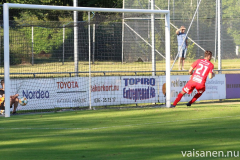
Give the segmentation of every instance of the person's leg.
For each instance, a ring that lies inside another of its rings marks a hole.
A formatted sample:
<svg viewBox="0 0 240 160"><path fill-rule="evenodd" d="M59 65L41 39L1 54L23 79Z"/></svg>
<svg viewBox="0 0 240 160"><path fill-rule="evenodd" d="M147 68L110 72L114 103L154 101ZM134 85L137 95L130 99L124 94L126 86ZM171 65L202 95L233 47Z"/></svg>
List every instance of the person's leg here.
<svg viewBox="0 0 240 160"><path fill-rule="evenodd" d="M182 70L185 70L184 67L185 58L182 58Z"/></svg>
<svg viewBox="0 0 240 160"><path fill-rule="evenodd" d="M13 100L11 96L10 99L10 106L12 106L14 102L14 98Z"/></svg>
<svg viewBox="0 0 240 160"><path fill-rule="evenodd" d="M182 51L184 50L180 49L180 45L178 49L179 55L179 59L178 64L179 68L177 69L182 70L182 66L181 68L182 64Z"/></svg>
<svg viewBox="0 0 240 160"><path fill-rule="evenodd" d="M179 57L178 64L179 68L178 66L178 70L181 70L181 57Z"/></svg>
<svg viewBox="0 0 240 160"><path fill-rule="evenodd" d="M183 91L181 91L178 95L173 104L175 107L179 101L180 101L183 96L183 95L187 94Z"/></svg>
<svg viewBox="0 0 240 160"><path fill-rule="evenodd" d="M18 106L19 100L17 97L14 102L13 114L14 113L15 113Z"/></svg>
<svg viewBox="0 0 240 160"><path fill-rule="evenodd" d="M3 101L0 106L0 114L4 114L5 110L4 103Z"/></svg>
<svg viewBox="0 0 240 160"><path fill-rule="evenodd" d="M14 113L16 113L16 110L18 106L19 100L17 97L20 95L16 94L15 95L10 97L10 106L14 105L13 112Z"/></svg>
<svg viewBox="0 0 240 160"><path fill-rule="evenodd" d="M183 53L182 53L183 55L182 58L183 56L182 60L183 58L182 63L182 70L185 70L184 67L185 60L187 51L187 48L183 49Z"/></svg>
<svg viewBox="0 0 240 160"><path fill-rule="evenodd" d="M192 100L188 102L190 105L194 103L203 93L197 93L192 99Z"/></svg>
<svg viewBox="0 0 240 160"><path fill-rule="evenodd" d="M183 95L187 94L185 93L191 94L195 87L195 82L194 84L191 80L189 81L188 81L186 85L185 85L180 93L179 93L172 106L171 105L172 108L176 106L178 102L182 99Z"/></svg>
<svg viewBox="0 0 240 160"><path fill-rule="evenodd" d="M204 93L205 89L205 85L203 86L199 85L201 86L196 86L196 90L199 92L192 98L192 100L188 102L187 106L191 106L191 104L192 104L200 97L202 97L200 96Z"/></svg>
<svg viewBox="0 0 240 160"><path fill-rule="evenodd" d="M183 48L181 51L181 70L184 70L184 59L185 53L184 55L185 51Z"/></svg>

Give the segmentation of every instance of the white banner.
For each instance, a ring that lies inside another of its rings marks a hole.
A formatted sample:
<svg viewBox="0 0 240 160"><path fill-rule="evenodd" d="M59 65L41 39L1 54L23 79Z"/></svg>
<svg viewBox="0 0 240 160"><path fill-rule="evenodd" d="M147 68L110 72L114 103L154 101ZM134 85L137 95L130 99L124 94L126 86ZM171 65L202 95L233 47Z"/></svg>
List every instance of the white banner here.
<svg viewBox="0 0 240 160"><path fill-rule="evenodd" d="M25 106L18 106L18 110L27 110L48 109L66 107L82 107L89 106L89 77L64 77L60 78L43 78L21 79L11 79L11 94L13 95L19 92L19 98L24 97L28 98L28 104ZM165 76L113 76L111 77L91 77L91 105L94 106L120 105L121 104L146 103L165 103ZM206 90L198 100L226 99L226 87L225 74L222 75L217 75L212 79L207 79L206 86ZM173 102L179 93L189 80L191 76L187 75L178 75L174 76L171 76L171 102ZM186 94L182 99L181 102L189 102L198 91L194 90L191 95Z"/></svg>
<svg viewBox="0 0 240 160"><path fill-rule="evenodd" d="M154 76L123 76L122 78L121 76L122 94L122 99L121 104L141 103L153 103L158 102L158 77Z"/></svg>
<svg viewBox="0 0 240 160"><path fill-rule="evenodd" d="M197 101L202 100L221 99L225 99L226 97L226 87L225 74L219 74L221 75L216 75L213 79L209 79L209 77L206 82L206 89L202 96ZM171 76L171 102L175 102L174 101L179 93L183 90L182 89L190 79L190 75L178 75L174 76ZM195 88L192 93L189 95L190 94L185 94L181 100L180 102L186 102L190 101L197 92Z"/></svg>
<svg viewBox="0 0 240 160"><path fill-rule="evenodd" d="M54 81L54 79L52 78L45 79L39 78L36 78L32 79L15 79L11 80L11 91L12 95L17 93L19 94L19 98L24 97L26 97L28 100L28 104L25 106L21 106L19 105L17 109L20 110L29 110L46 109L50 109L55 107L55 91L53 87Z"/></svg>
<svg viewBox="0 0 240 160"><path fill-rule="evenodd" d="M158 79L158 97L159 103L165 103L166 95L166 76L159 76Z"/></svg>
<svg viewBox="0 0 240 160"><path fill-rule="evenodd" d="M51 85L55 88L53 89L55 92L55 102L57 107L80 107L89 106L89 78L87 77L65 77L61 78L55 78L54 81L54 85Z"/></svg>
<svg viewBox="0 0 240 160"><path fill-rule="evenodd" d="M226 99L226 83L225 74L216 74L216 76L214 78L210 79L208 78L206 82L206 90L203 94L199 99L199 100L203 100L220 99Z"/></svg>
<svg viewBox="0 0 240 160"><path fill-rule="evenodd" d="M92 106L97 106L114 105L120 105L121 103L121 81L119 76L114 76L116 77L92 77L91 80L91 102Z"/></svg>

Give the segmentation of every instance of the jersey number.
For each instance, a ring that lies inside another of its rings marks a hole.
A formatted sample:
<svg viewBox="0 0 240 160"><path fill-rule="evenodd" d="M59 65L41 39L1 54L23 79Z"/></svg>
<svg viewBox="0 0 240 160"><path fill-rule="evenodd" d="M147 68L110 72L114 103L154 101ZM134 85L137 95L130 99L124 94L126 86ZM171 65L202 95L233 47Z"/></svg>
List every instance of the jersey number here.
<svg viewBox="0 0 240 160"><path fill-rule="evenodd" d="M198 64L200 65L200 69L199 67L196 71L197 74L200 74L199 70L200 72L203 68L204 67L204 70L202 74L203 77L206 72L208 68L207 66L204 66L202 64Z"/></svg>

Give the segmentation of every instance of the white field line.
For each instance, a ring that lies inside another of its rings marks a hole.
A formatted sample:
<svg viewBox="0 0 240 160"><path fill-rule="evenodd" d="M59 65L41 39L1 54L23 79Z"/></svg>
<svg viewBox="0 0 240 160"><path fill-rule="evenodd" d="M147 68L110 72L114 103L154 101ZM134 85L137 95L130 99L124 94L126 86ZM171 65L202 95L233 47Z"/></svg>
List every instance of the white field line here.
<svg viewBox="0 0 240 160"><path fill-rule="evenodd" d="M158 122L150 123L134 124L125 125L113 126L106 127L90 128L31 128L33 127L27 128L29 127L25 128L0 128L0 130L96 130L105 129L121 127L131 127L145 125L162 124L171 123L191 121L207 120L218 119L222 119L229 118L240 117L240 115L235 115L237 116L232 116L216 117L207 118L193 119L185 119L181 120L167 121Z"/></svg>

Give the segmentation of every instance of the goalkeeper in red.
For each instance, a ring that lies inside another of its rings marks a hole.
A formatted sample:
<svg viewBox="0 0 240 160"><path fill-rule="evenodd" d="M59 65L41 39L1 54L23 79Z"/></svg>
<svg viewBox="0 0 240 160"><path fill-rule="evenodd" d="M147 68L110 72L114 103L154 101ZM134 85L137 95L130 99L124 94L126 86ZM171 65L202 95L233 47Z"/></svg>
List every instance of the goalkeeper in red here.
<svg viewBox="0 0 240 160"><path fill-rule="evenodd" d="M173 104L172 106L171 104L171 108L174 108L181 99L186 93L191 94L194 89L198 90L197 91L197 93L192 99L192 100L187 103L187 106L191 106L192 102L193 103L204 93L205 89L205 85L207 77L208 75L211 80L215 75L213 72L214 66L211 62L210 63L212 56L212 52L210 51L205 51L204 59L199 59L192 64L189 70L189 74L192 75L191 78L183 88L181 92L178 95ZM195 68L195 72L194 70Z"/></svg>

